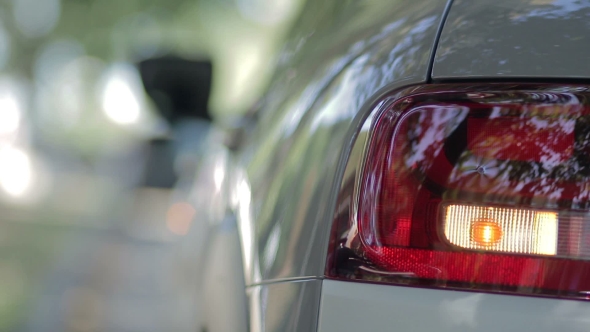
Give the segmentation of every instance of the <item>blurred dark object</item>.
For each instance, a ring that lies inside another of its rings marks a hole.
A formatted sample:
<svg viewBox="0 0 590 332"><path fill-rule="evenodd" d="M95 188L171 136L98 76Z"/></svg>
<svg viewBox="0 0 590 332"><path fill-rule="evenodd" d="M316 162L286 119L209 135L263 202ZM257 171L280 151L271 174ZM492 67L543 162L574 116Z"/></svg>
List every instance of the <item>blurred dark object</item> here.
<svg viewBox="0 0 590 332"><path fill-rule="evenodd" d="M206 132L212 119L208 111L208 101L211 89L212 75L212 63L208 60L188 60L175 57L164 57L145 60L138 64L139 69L145 90L155 103L162 117L171 124L172 139L154 139L149 142L148 153L142 185L146 187L167 188L173 188L179 177L174 167L176 158L181 154L194 153L192 148L197 146Z"/></svg>
<svg viewBox="0 0 590 332"><path fill-rule="evenodd" d="M211 117L208 111L208 101L210 94L212 79L212 63L208 60L188 60L175 57L162 57L145 60L139 63L139 68L144 87L149 96L153 99L162 116L172 124L180 120L190 118L198 118L211 121Z"/></svg>
<svg viewBox="0 0 590 332"><path fill-rule="evenodd" d="M142 186L146 187L161 188L171 188L175 185L177 178L174 168L174 159L175 155L174 151L174 147L170 139L154 139L149 142L148 151Z"/></svg>

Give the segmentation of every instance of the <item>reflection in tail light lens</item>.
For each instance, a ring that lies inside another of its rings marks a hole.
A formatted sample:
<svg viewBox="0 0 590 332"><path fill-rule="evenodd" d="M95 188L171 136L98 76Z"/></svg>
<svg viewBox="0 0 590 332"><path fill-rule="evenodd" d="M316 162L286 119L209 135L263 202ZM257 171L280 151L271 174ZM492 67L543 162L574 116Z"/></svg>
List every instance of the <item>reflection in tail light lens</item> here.
<svg viewBox="0 0 590 332"><path fill-rule="evenodd" d="M330 278L359 279L398 284L410 284L435 287L483 290L568 297L582 297L590 291L590 89L583 87L505 85L497 84L488 86L438 85L424 86L376 111L348 222L335 224L332 253L335 257L342 248L352 253L357 263L353 271L338 258L331 259L326 272Z"/></svg>

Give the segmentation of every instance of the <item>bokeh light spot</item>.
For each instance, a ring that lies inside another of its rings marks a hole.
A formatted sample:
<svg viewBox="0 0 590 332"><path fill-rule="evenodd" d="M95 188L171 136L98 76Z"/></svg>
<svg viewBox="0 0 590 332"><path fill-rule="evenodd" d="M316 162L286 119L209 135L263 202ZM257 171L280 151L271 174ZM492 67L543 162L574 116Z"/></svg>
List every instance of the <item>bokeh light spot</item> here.
<svg viewBox="0 0 590 332"><path fill-rule="evenodd" d="M0 149L0 185L5 192L12 196L17 197L22 196L30 186L32 178L32 170L30 158L27 153L20 149L8 146Z"/></svg>
<svg viewBox="0 0 590 332"><path fill-rule="evenodd" d="M169 209L167 213L166 220L166 224L169 231L177 235L186 235L189 231L192 220L196 212L193 206L185 202L180 202L172 205Z"/></svg>
<svg viewBox="0 0 590 332"><path fill-rule="evenodd" d="M2 93L0 90L0 134L10 134L16 132L19 126L20 121L21 113L18 102L15 97L7 93Z"/></svg>
<svg viewBox="0 0 590 332"><path fill-rule="evenodd" d="M18 28L26 37L38 37L46 35L54 29L59 19L61 12L61 5L60 0L13 0L13 14Z"/></svg>

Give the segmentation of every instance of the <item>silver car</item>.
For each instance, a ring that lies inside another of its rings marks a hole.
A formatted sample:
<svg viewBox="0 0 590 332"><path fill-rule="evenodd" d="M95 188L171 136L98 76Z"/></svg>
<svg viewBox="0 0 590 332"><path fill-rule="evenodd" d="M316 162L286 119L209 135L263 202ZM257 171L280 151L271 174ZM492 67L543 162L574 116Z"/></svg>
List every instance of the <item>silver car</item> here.
<svg viewBox="0 0 590 332"><path fill-rule="evenodd" d="M210 135L209 149L195 186L198 219L210 230L199 245L207 249L203 259L204 328L208 331L578 331L590 331L590 168L590 0L362 0L308 1L279 59L275 75L261 103L246 116L242 128L226 134L219 130Z"/></svg>

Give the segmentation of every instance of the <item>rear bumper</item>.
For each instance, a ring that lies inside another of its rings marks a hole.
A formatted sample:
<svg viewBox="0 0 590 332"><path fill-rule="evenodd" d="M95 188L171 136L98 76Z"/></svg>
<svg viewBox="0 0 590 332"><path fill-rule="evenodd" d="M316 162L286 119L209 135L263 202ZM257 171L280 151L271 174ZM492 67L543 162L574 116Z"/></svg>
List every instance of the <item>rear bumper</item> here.
<svg viewBox="0 0 590 332"><path fill-rule="evenodd" d="M590 331L590 302L502 295L455 291L423 289L396 286L323 280L318 331L324 332L363 331L433 331L441 332L472 331L482 332L519 331L553 332Z"/></svg>

